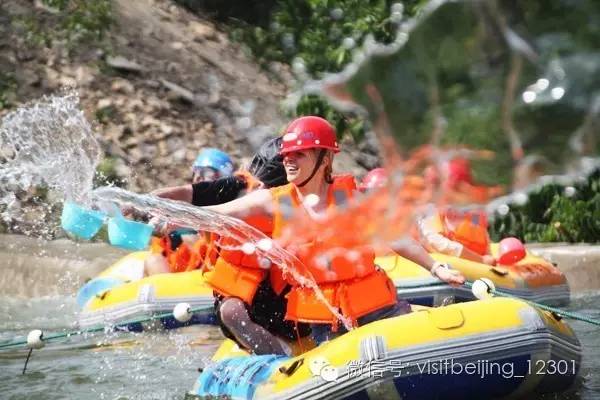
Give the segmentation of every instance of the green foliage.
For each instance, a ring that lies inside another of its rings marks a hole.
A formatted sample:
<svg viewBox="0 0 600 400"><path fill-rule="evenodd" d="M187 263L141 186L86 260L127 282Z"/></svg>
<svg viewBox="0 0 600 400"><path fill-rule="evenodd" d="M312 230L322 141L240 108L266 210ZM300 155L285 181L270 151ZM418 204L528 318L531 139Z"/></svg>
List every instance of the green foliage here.
<svg viewBox="0 0 600 400"><path fill-rule="evenodd" d="M363 41L367 34L371 33L381 42L389 42L394 37L394 27L389 20L391 2L384 0L308 0L302 1L284 0L277 3L271 19L269 29L258 27L237 30L234 35L246 43L259 60L278 61L290 64L295 60L302 60L307 72L314 77L321 77L323 73L340 71L351 59L352 50Z"/></svg>
<svg viewBox="0 0 600 400"><path fill-rule="evenodd" d="M0 70L0 110L4 108L9 108L11 105L11 98L14 93L16 89L16 81L12 75L8 73L2 73Z"/></svg>
<svg viewBox="0 0 600 400"><path fill-rule="evenodd" d="M47 32L44 31L39 22L34 16L20 16L14 18L12 22L14 25L22 30L24 39L29 45L34 46L50 46L50 38Z"/></svg>
<svg viewBox="0 0 600 400"><path fill-rule="evenodd" d="M480 183L494 185L501 184L508 185L512 177L512 161L509 156L508 141L497 141L504 136L497 123L500 111L498 107L486 102L471 101L473 102L459 102L443 107L443 114L452 117L447 119L446 132L442 139L442 144L449 145L457 143L464 144L477 149L492 149L496 152L494 162L473 159L472 163L475 180Z"/></svg>
<svg viewBox="0 0 600 400"><path fill-rule="evenodd" d="M292 116L301 115L316 115L321 116L331 122L336 128L337 132L349 133L355 140L360 139L364 133L364 120L362 119L349 117L337 111L328 105L321 97L314 95L307 95L302 97L296 107L291 114Z"/></svg>
<svg viewBox="0 0 600 400"><path fill-rule="evenodd" d="M474 162L475 177L479 182L493 184L510 184L514 163L507 134L510 125L519 136L525 154L544 154L550 168L557 172L569 156L564 144L585 118L600 81L593 66L599 64L595 47L600 31L595 25L580 23L598 15L598 2L583 0L575 8L569 1L549 0L548 6L540 6L539 2L488 2L475 12L471 6L450 2L417 29L421 31L421 38L414 32L406 47L390 57L389 65L377 62L378 57L372 58L351 80L363 73L366 78L356 84L352 97L364 106L369 100L364 92L365 84L375 84L382 95L397 141L409 149L428 141L432 128L434 98L440 106L439 114L447 124L442 139L445 144L463 144L495 151L497 156L492 162ZM341 71L369 35L386 44L394 38L396 17L392 11L399 8L401 2L389 0L278 0L273 7L269 23L251 25L241 22L233 33L233 37L246 44L256 58L266 65L273 61L287 63L299 78L320 79L325 73ZM336 112L322 98L312 95L303 98L289 110L290 116L312 113L331 119L340 134L349 134L357 140L366 129L360 119ZM559 61L570 78L567 94L559 101L547 100L526 104L520 99L520 90L543 76L550 78L552 85L558 85L550 67L550 60ZM518 68L506 43L493 29L484 29L485 23L491 23L498 15L539 52L539 61L533 64L524 59ZM413 16L426 1L402 1L406 17ZM512 75L516 81L516 93L508 93L507 80ZM510 118L504 119L503 107L510 104ZM232 0L223 3L238 3Z"/></svg>
<svg viewBox="0 0 600 400"><path fill-rule="evenodd" d="M371 34L378 42L388 43L395 38L395 25L390 17L392 7L398 8L398 1L384 0L280 0L275 5L267 28L239 23L232 33L233 37L247 45L251 52L264 66L273 61L281 62L291 65L297 75L321 79L325 73L341 71L352 59L354 51L361 46L366 37ZM327 118L334 123L339 134L349 134L355 139L360 139L364 133L364 121L341 113L332 108L324 99L314 95L303 96L294 109L287 110L290 116L314 114ZM407 11L412 14L421 1L404 1Z"/></svg>
<svg viewBox="0 0 600 400"><path fill-rule="evenodd" d="M49 46L53 39L63 40L72 48L81 43L98 42L103 40L112 23L112 0L97 0L93 1L81 0L42 0L43 4L52 10L52 15L43 17L48 22L42 25L36 16L17 18L14 22L23 29L26 39L31 45L40 46Z"/></svg>
<svg viewBox="0 0 600 400"><path fill-rule="evenodd" d="M62 27L69 37L70 41L84 41L101 40L111 24L111 0L105 0L87 1L85 0L44 0L47 4L58 8L63 16L61 23Z"/></svg>
<svg viewBox="0 0 600 400"><path fill-rule="evenodd" d="M510 212L505 216L497 216L490 228L490 234L495 241L507 236L515 236L527 242L586 242L593 243L600 242L600 169L589 176L586 182L578 183L573 186L574 192L569 193L569 189L562 186L553 184L542 187L539 191L530 194L527 203L521 206L511 206Z"/></svg>

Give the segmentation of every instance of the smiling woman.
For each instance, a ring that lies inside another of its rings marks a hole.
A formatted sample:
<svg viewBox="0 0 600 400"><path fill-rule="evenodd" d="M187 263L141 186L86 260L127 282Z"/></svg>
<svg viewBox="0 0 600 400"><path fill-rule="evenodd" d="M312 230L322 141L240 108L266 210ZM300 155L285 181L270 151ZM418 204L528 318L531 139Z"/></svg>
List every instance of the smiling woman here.
<svg viewBox="0 0 600 400"><path fill-rule="evenodd" d="M333 156L332 152L322 149L318 150L313 149L309 150L302 150L284 155L284 165L288 182L293 183L299 187L303 187L310 183L313 177L318 174L323 175L323 182L329 184L333 183L331 175L331 167L333 160Z"/></svg>
<svg viewBox="0 0 600 400"><path fill-rule="evenodd" d="M303 187L307 193L316 194L321 199L326 199L326 189L324 185L334 183L331 176L332 170L333 155L339 151L335 130L327 121L319 117L308 116L296 119L288 126L287 131L283 138L281 153L284 157L284 166L286 170L288 181L298 187ZM313 179L316 175L318 179Z"/></svg>
<svg viewBox="0 0 600 400"><path fill-rule="evenodd" d="M292 121L285 130L280 150L289 184L267 190L257 190L248 195L225 204L208 207L213 211L241 218L274 239L288 251L293 253L300 262L292 266L267 264L253 252L244 252L245 243L230 241L221 243L222 250L213 270L206 274L206 281L218 295L216 313L223 323L225 331L231 334L241 346L258 354L280 354L288 353L274 334L253 322L248 312L261 285L268 281L283 302L287 301L285 320L313 324L312 333L317 343L345 332L355 327L410 311L407 302L399 303L393 282L374 262L374 252L368 243L361 243L344 248L343 254L334 253L340 247L294 229L295 222L305 221L316 222L321 211L330 211L348 204L357 190L353 176L332 176L331 164L335 153L339 152L335 129L325 120L315 116L305 116ZM461 275L440 267L415 241L395 241L391 246L392 250L425 267L441 280L451 283L461 283L465 280ZM289 293L283 298L289 284Z"/></svg>

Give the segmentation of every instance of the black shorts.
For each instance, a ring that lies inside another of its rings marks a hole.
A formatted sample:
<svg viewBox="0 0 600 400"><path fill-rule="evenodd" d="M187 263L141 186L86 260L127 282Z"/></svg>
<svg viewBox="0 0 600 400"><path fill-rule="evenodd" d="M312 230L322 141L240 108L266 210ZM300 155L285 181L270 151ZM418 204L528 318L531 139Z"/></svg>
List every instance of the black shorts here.
<svg viewBox="0 0 600 400"><path fill-rule="evenodd" d="M251 320L277 336L291 340L310 335L311 330L309 324L299 323L295 323L284 319L286 310L287 302L285 296L289 290L289 287L285 289L281 295L277 295L274 291L268 277L259 285L251 306L245 305ZM224 298L223 296L215 295L215 299L214 308L218 323L224 335L236 342L236 338L222 322L220 316L220 307Z"/></svg>

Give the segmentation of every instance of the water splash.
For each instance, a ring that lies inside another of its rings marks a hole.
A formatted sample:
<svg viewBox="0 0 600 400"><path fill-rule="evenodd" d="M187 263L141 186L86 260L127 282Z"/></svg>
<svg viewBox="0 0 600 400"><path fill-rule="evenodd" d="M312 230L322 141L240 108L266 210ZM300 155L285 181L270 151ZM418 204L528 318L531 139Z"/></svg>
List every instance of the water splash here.
<svg viewBox="0 0 600 400"><path fill-rule="evenodd" d="M243 244L241 250L261 255L268 265L277 264L286 273L294 275L300 283L315 290L320 298L327 303L314 281L297 274L294 266L299 261L277 245L271 245L272 241L260 232L239 220L180 203L175 203L149 196L138 195L121 189L105 187L92 191L94 174L100 158L100 148L95 138L93 130L80 109L78 93L70 92L60 96L50 96L18 109L4 117L0 129L0 179L7 191L2 199L7 206L5 218L13 223L21 205L15 193L19 190L28 190L32 187L42 185L56 192L61 199L74 201L80 204L98 207L113 215L115 205L133 204L143 211L152 213L155 217L176 225L189 227L231 238ZM330 306L332 312L349 328L351 323ZM50 222L48 214L44 213L39 221L44 228Z"/></svg>
<svg viewBox="0 0 600 400"><path fill-rule="evenodd" d="M174 226L191 228L200 231L214 233L222 237L227 237L241 244L237 247L227 247L228 250L242 250L249 254L255 253L265 262L260 264L268 267L275 265L282 269L284 276L288 274L301 285L313 289L317 296L349 330L352 325L350 320L339 313L326 299L313 278L300 274L297 269L300 261L295 257L278 245L277 241L271 239L255 228L238 219L188 204L159 198L153 196L136 194L116 187L102 187L94 190L91 197L93 202L108 213L114 213L114 204L118 205L120 209L132 206L139 210L150 214L160 222L167 222ZM273 210L264 210L269 213Z"/></svg>
<svg viewBox="0 0 600 400"><path fill-rule="evenodd" d="M92 128L80 108L79 98L76 92L70 92L60 96L49 96L28 105L19 108L4 117L0 126L0 180L4 188L14 191L18 189L26 190L33 186L42 184L63 194L66 199L84 203L88 201L87 196L92 189L94 174L100 158L100 147L94 135Z"/></svg>
<svg viewBox="0 0 600 400"><path fill-rule="evenodd" d="M529 193L543 184L560 181L569 184L585 178L598 164L598 99L600 91L600 55L595 44L600 38L594 24L580 23L600 19L599 3L584 0L575 9L566 2L556 2L556 8L577 16L554 25L545 23L544 13L551 10L528 3L515 4L497 1L455 1L437 0L428 2L415 17L398 21L397 38L391 45L381 45L368 37L345 70L318 81L309 81L287 100L293 104L304 94L323 95L338 109L359 114L368 119L379 142L386 168L392 177L387 187L376 191L369 197L318 222L298 220L291 225L287 234L291 237L314 236L329 244L332 252L373 244L380 249L409 232L415 211L425 203L461 205L486 204L506 189L519 188L518 192L490 203L488 209L491 214L498 208L510 210L506 202L526 203ZM469 159L484 158L479 169L488 179L488 185L469 184L466 191L450 197L444 172L450 161L458 158ZM427 172L432 168L438 176L428 180ZM543 176L549 172L562 175ZM494 151L479 151L486 147Z"/></svg>
<svg viewBox="0 0 600 400"><path fill-rule="evenodd" d="M337 108L358 112L368 118L380 142L388 166L396 165L394 158L404 158L424 145L467 144L476 148L487 146L494 150L495 160L479 168L489 180L510 185L517 180L521 189L545 173L564 173L566 164L583 156L598 157L598 99L600 91L600 54L597 50L598 33L593 24L579 23L600 18L600 10L593 1L582 1L576 9L565 2L557 2L556 8L577 15L558 24L542 24L545 13L560 12L524 3L518 5L492 1L452 1L438 0L427 3L416 16L399 22L396 41L390 45L382 45L368 39L344 71L320 81L308 82L300 92L325 95ZM440 151L429 159L430 164L440 164ZM531 160L536 158L546 160L542 168Z"/></svg>
<svg viewBox="0 0 600 400"><path fill-rule="evenodd" d="M80 108L78 95L74 92L68 92L62 95L44 97L37 101L21 107L5 116L0 123L0 207L2 220L11 227L11 231L51 238L57 230L52 216L57 211L53 204L63 199L68 199L83 203L88 201L87 196L91 190L96 167L100 158L100 148L91 127Z"/></svg>

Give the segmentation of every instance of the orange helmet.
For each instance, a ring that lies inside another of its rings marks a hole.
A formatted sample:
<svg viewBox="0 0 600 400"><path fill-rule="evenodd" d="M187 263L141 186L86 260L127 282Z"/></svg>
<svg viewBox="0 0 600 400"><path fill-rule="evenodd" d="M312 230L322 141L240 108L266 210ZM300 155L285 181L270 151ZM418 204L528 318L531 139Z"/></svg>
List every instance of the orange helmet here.
<svg viewBox="0 0 600 400"><path fill-rule="evenodd" d="M375 168L367 173L362 180L360 187L360 190L364 191L365 190L377 188L384 186L388 180L388 175L384 168Z"/></svg>
<svg viewBox="0 0 600 400"><path fill-rule="evenodd" d="M338 146L335 129L327 120L316 116L304 116L296 119L289 124L284 133L280 153L283 155L287 153L308 149L314 149L316 148L330 150L336 153L340 151Z"/></svg>

